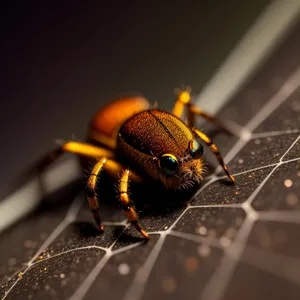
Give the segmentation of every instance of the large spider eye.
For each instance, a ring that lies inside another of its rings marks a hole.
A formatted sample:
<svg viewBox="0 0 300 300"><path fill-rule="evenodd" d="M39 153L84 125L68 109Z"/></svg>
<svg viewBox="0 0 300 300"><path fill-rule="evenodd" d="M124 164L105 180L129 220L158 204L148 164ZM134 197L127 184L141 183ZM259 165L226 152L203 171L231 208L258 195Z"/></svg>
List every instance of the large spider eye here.
<svg viewBox="0 0 300 300"><path fill-rule="evenodd" d="M171 154L165 154L161 156L158 161L158 164L160 168L164 173L168 175L172 175L176 174L177 171L179 166L178 162L175 156Z"/></svg>
<svg viewBox="0 0 300 300"><path fill-rule="evenodd" d="M190 141L188 145L190 153L190 155L194 158L199 158L203 156L204 151L203 147L201 143L195 139L194 139Z"/></svg>

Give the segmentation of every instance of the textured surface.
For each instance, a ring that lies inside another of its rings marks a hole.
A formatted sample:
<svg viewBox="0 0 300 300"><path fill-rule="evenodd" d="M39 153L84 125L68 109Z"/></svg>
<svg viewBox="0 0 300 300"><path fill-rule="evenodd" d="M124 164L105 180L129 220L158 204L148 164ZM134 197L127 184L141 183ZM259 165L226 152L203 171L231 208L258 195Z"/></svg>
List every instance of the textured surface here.
<svg viewBox="0 0 300 300"><path fill-rule="evenodd" d="M0 239L1 255L1 295L8 299L69 299L88 299L99 297L107 299L182 299L186 297L192 299L229 300L240 299L298 299L300 291L300 245L299 241L300 205L300 160L299 91L300 81L299 56L292 56L300 50L294 35L259 72L237 97L232 100L219 116L233 120L233 128L237 134L233 136L218 133L215 139L237 181L236 186L228 185L223 173L216 169L216 161L209 155L208 160L213 162L210 173L188 204L178 204L167 210L156 211L142 216L142 224L151 234L151 240L146 244L127 225L121 210L104 205L101 210L106 226L104 234L97 234L82 194L78 194L69 205L67 200L73 198L73 194L69 195L62 206L38 212L4 233ZM283 57L293 57L293 63L283 65Z"/></svg>

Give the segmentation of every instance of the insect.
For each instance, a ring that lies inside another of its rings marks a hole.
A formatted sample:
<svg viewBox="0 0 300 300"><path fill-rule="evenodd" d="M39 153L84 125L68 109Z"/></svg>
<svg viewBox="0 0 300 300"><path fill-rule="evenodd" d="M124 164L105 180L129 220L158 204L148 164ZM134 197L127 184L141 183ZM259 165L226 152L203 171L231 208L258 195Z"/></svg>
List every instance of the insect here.
<svg viewBox="0 0 300 300"><path fill-rule="evenodd" d="M218 124L217 120L192 104L190 91L189 87L177 91L178 96L173 108L172 113L155 108L150 108L149 102L143 96L130 96L120 98L105 106L94 115L90 124L86 143L72 141L62 144L54 155L59 155L65 152L70 152L93 161L94 165L88 177L87 184L87 200L99 230L105 230L100 218L99 197L96 191L97 181L101 172L105 171L110 175L119 179L117 191L121 205L132 225L148 240L149 236L140 225L136 211L128 193L129 179L137 183L147 179L160 181L166 189L178 189L189 188L203 180L203 142L210 147L232 183L234 183L234 178L229 172L217 147L206 134L194 128L195 116L200 116L212 122ZM181 119L186 109L187 113L187 124Z"/></svg>

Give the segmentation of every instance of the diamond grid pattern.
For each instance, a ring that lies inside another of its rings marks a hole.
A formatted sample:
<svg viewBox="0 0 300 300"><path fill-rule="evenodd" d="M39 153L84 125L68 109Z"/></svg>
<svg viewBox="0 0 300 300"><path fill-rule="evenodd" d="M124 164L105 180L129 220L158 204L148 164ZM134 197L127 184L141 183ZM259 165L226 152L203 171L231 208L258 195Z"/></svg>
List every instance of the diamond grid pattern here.
<svg viewBox="0 0 300 300"><path fill-rule="evenodd" d="M294 96L298 91L300 84L300 69L297 69L282 86L243 127L239 127L239 136L232 148L228 150L225 159L238 180L236 186L228 186L224 181L225 177L218 167L208 176L200 189L186 205L172 211L159 226L155 226L156 216L146 217L144 221L154 230L150 232L152 239L146 244L137 237L124 220L104 223L106 227L104 235L98 236L93 233L93 229L79 218L83 209L82 195L77 196L61 221L39 245L39 247L19 269L3 280L1 292L2 299L15 299L25 294L28 299L39 297L55 299L88 299L103 292L106 299L149 299L155 297L182 299L185 295L193 299L208 299L212 300L239 299L247 294L248 299L264 299L267 293L255 279L257 277L265 281L265 287L276 285L276 290L281 286L289 292L289 299L295 299L299 295L300 261L297 251L291 251L300 246L295 239L300 221L299 202L300 158L300 141L299 128L281 127L269 132L256 131L265 124L270 124L270 119L280 115L279 111L291 97L295 108L299 102ZM281 184L285 192L279 196L275 187ZM275 299L281 299L283 295L280 291L271 295ZM251 284L245 283L248 272L253 280ZM267 146L261 147L263 138ZM259 159L254 158L259 150ZM280 139L280 148L276 148ZM248 164L249 159L255 163Z"/></svg>

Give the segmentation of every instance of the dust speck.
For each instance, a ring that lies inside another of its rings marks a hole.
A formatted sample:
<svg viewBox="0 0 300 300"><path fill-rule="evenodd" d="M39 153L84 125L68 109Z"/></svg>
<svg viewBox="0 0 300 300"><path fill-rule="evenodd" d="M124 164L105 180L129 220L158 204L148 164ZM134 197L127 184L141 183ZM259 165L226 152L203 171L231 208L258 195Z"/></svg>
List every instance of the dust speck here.
<svg viewBox="0 0 300 300"><path fill-rule="evenodd" d="M187 258L185 262L185 269L189 272L193 272L197 270L199 265L199 260L195 257L191 256Z"/></svg>
<svg viewBox="0 0 300 300"><path fill-rule="evenodd" d="M292 180L288 179L287 178L284 182L284 185L288 188L292 186L293 184Z"/></svg>
<svg viewBox="0 0 300 300"><path fill-rule="evenodd" d="M213 229L209 229L208 231L208 235L207 233L208 237L213 238L214 238L218 235L217 234L216 230L212 228Z"/></svg>
<svg viewBox="0 0 300 300"><path fill-rule="evenodd" d="M60 282L61 286L66 286L67 285L67 281L65 279Z"/></svg>
<svg viewBox="0 0 300 300"><path fill-rule="evenodd" d="M118 268L119 273L122 275L127 275L130 271L130 266L129 268L128 264L124 263L121 263Z"/></svg>
<svg viewBox="0 0 300 300"><path fill-rule="evenodd" d="M198 249L198 254L202 257L207 257L209 256L211 252L211 248L207 245L203 244L199 246Z"/></svg>
<svg viewBox="0 0 300 300"><path fill-rule="evenodd" d="M177 284L174 278L170 277L167 277L162 280L162 288L166 293L170 294L174 292L176 290Z"/></svg>
<svg viewBox="0 0 300 300"><path fill-rule="evenodd" d="M33 241L29 240L25 240L24 242L24 246L27 248L33 248L35 244Z"/></svg>
<svg viewBox="0 0 300 300"><path fill-rule="evenodd" d="M15 257L11 257L13 258L9 258L8 263L9 266L14 266L15 265L17 261Z"/></svg>
<svg viewBox="0 0 300 300"><path fill-rule="evenodd" d="M225 248L230 246L231 244L231 239L230 239L226 236L222 236L219 240L220 245Z"/></svg>
<svg viewBox="0 0 300 300"><path fill-rule="evenodd" d="M258 145L261 144L261 140L260 139L256 139L254 143Z"/></svg>
<svg viewBox="0 0 300 300"><path fill-rule="evenodd" d="M228 238L232 238L231 239L235 237L237 233L237 230L234 228L230 228L226 231L226 235Z"/></svg>
<svg viewBox="0 0 300 300"><path fill-rule="evenodd" d="M288 205L293 206L297 204L298 200L298 198L296 194L294 193L289 193L287 196L286 201Z"/></svg>
<svg viewBox="0 0 300 300"><path fill-rule="evenodd" d="M201 235L206 235L207 233L207 228L204 226L200 226L198 230L198 233Z"/></svg>

